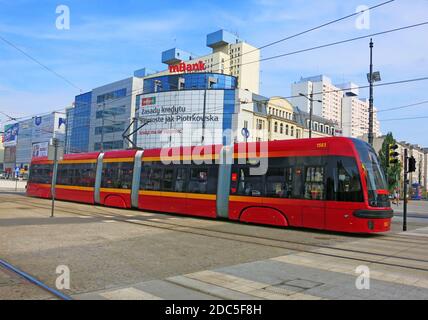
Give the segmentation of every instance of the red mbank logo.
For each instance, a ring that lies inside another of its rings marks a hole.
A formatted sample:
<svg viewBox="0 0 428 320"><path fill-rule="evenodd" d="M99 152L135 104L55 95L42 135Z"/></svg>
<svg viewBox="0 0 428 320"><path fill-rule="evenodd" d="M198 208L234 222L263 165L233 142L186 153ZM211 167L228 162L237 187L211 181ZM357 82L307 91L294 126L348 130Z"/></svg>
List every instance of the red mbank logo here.
<svg viewBox="0 0 428 320"><path fill-rule="evenodd" d="M205 71L206 67L204 62L202 61L198 61L200 62L192 63L188 63L182 62L176 65L169 66L169 72L171 73L188 72Z"/></svg>

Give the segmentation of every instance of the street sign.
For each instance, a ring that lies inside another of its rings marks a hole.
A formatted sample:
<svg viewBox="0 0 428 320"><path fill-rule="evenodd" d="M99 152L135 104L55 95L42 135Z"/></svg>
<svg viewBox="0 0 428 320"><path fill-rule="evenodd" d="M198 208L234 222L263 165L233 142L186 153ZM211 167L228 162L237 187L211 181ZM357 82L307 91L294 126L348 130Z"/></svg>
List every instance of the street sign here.
<svg viewBox="0 0 428 320"><path fill-rule="evenodd" d="M48 160L54 161L55 155L55 146L53 145L49 145L48 150ZM63 160L64 152L64 147L58 146L57 149L57 160Z"/></svg>
<svg viewBox="0 0 428 320"><path fill-rule="evenodd" d="M248 129L244 127L245 128L242 128L241 132L242 136L246 139L248 139L250 135L250 133Z"/></svg>

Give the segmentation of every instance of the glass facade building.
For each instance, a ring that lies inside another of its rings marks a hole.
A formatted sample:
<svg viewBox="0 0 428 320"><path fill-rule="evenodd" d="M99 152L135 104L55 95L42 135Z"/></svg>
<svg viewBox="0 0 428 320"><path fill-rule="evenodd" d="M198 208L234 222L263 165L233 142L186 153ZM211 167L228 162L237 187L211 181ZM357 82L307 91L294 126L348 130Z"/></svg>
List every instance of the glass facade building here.
<svg viewBox="0 0 428 320"><path fill-rule="evenodd" d="M120 98L125 97L127 92L126 88L121 88L123 89L120 89L107 93L97 96L97 103L103 103L107 101L116 99Z"/></svg>
<svg viewBox="0 0 428 320"><path fill-rule="evenodd" d="M143 93L145 94L157 92L181 90L194 90L213 89L211 90L219 89L223 90L228 89L236 89L237 84L237 80L235 77L223 74L211 73L190 73L188 74L170 75L162 76L146 79L144 81Z"/></svg>
<svg viewBox="0 0 428 320"><path fill-rule="evenodd" d="M88 152L89 146L90 123L91 109L92 92L88 92L83 94L82 94L75 97L75 106L69 113L71 120L68 120L67 136L67 140L66 153L81 153Z"/></svg>
<svg viewBox="0 0 428 320"><path fill-rule="evenodd" d="M213 73L194 73L188 74L161 76L144 80L143 94L137 96L136 103L136 109L140 120L140 124L145 123L138 133L137 138L137 146L144 149L157 148L166 146L170 147L198 145L223 144L230 144L233 140L233 131L237 113L238 97L236 86L236 78L228 75Z"/></svg>

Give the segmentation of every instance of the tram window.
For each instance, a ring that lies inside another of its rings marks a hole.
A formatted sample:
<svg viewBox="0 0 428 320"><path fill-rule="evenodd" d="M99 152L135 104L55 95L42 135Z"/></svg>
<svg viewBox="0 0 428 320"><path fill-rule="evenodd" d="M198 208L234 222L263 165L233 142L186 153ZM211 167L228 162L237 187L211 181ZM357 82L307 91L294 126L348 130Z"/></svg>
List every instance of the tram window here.
<svg viewBox="0 0 428 320"><path fill-rule="evenodd" d="M142 169L140 187L141 185L141 189L146 190L151 190L158 191L160 190L162 173L162 169L160 168L155 168L143 167Z"/></svg>
<svg viewBox="0 0 428 320"><path fill-rule="evenodd" d="M252 196L263 196L263 176L259 175L250 175L250 167L242 167L239 171L239 177L237 194L241 195Z"/></svg>
<svg viewBox="0 0 428 320"><path fill-rule="evenodd" d="M208 185L208 168L199 168L195 169L191 169L190 171L189 192L192 193L200 193L205 194L207 193Z"/></svg>
<svg viewBox="0 0 428 320"><path fill-rule="evenodd" d="M338 201L359 202L363 202L363 197L359 172L355 160L351 159L343 158L344 159L337 160L335 185L335 200Z"/></svg>
<svg viewBox="0 0 428 320"><path fill-rule="evenodd" d="M96 168L96 164L95 163L93 164L84 164L78 165L78 167L76 171L76 185L88 187L93 187L95 183Z"/></svg>
<svg viewBox="0 0 428 320"><path fill-rule="evenodd" d="M134 163L132 162L115 162L113 163L104 163L103 166L102 178L101 187L104 188L112 188L127 189L131 189Z"/></svg>
<svg viewBox="0 0 428 320"><path fill-rule="evenodd" d="M266 180L267 196L272 197L291 198L292 194L292 168L270 168L266 175Z"/></svg>
<svg viewBox="0 0 428 320"><path fill-rule="evenodd" d="M210 194L215 194L217 193L218 175L219 171L218 168L220 167L216 166L211 166L209 170L208 182L208 186L207 193Z"/></svg>
<svg viewBox="0 0 428 320"><path fill-rule="evenodd" d="M185 192L186 188L186 183L187 169L185 168L178 168L176 171L176 178L174 187L174 191L177 192Z"/></svg>
<svg viewBox="0 0 428 320"><path fill-rule="evenodd" d="M95 171L96 163L84 163L82 164L62 164L58 165L58 169L57 182L58 185L79 186L88 187L93 187L95 182L95 178L96 170Z"/></svg>
<svg viewBox="0 0 428 320"><path fill-rule="evenodd" d="M72 185L73 183L73 178L71 174L74 176L74 172L69 172L71 165L65 164L60 164L59 166L58 164L57 180L57 184L60 185Z"/></svg>
<svg viewBox="0 0 428 320"><path fill-rule="evenodd" d="M173 177L174 169L170 168L165 168L164 170L164 174L162 182L162 190L167 191L171 191L173 186Z"/></svg>
<svg viewBox="0 0 428 320"><path fill-rule="evenodd" d="M324 200L324 167L317 167L306 167L305 176L305 187L304 198L311 200Z"/></svg>
<svg viewBox="0 0 428 320"><path fill-rule="evenodd" d="M52 174L52 166L50 165L35 164L30 167L30 172L29 181L33 183L47 184L51 184Z"/></svg>

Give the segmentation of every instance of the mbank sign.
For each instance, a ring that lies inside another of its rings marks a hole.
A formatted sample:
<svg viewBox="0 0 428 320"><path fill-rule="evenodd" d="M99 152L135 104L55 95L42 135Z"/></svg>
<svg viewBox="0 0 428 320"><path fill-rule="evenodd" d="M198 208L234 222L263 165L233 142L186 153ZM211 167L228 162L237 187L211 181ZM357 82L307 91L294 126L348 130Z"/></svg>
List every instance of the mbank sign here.
<svg viewBox="0 0 428 320"><path fill-rule="evenodd" d="M198 61L200 62L193 63L189 63L181 62L180 64L169 66L169 72L171 73L190 72L205 71L206 67L204 62L202 61Z"/></svg>

